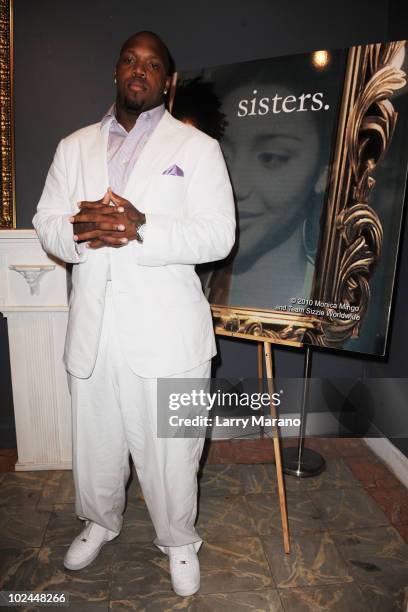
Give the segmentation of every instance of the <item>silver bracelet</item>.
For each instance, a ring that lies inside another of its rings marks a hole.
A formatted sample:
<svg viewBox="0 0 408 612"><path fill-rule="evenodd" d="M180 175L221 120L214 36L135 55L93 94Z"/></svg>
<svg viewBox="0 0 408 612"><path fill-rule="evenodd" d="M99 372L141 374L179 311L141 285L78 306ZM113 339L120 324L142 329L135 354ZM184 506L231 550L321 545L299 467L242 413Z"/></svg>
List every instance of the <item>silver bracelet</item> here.
<svg viewBox="0 0 408 612"><path fill-rule="evenodd" d="M145 222L137 225L136 230L136 240L141 243L143 243L145 230L146 222Z"/></svg>

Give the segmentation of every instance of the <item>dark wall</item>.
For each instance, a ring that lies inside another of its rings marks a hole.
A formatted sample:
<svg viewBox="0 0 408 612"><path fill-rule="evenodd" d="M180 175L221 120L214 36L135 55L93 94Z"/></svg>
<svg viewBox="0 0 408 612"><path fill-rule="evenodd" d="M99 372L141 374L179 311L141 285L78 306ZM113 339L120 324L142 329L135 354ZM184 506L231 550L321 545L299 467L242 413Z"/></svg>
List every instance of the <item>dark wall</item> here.
<svg viewBox="0 0 408 612"><path fill-rule="evenodd" d="M389 5L388 18L388 32L389 40L403 40L407 39L408 33L408 3L404 0L389 0L388 5Z"/></svg>
<svg viewBox="0 0 408 612"><path fill-rule="evenodd" d="M15 85L17 196L17 222L19 227L31 227L31 221L51 159L59 139L78 128L100 120L114 96L113 72L118 50L124 39L139 29L151 29L160 34L172 50L179 70L308 51L319 48L335 48L384 39L387 35L387 5L385 1L362 0L342 0L335 9L334 3L319 0L278 2L270 0L222 0L216 3L180 1L175 4L162 1L149 5L130 0L73 0L64 3L50 0L15 0L14 16L15 30Z"/></svg>
<svg viewBox="0 0 408 612"><path fill-rule="evenodd" d="M17 222L19 227L29 227L53 153L59 139L79 127L99 120L111 102L114 94L113 77L114 64L119 46L128 35L140 29L150 29L159 33L171 48L179 70L308 51L321 48L332 49L393 38L408 38L404 30L399 3L376 0L343 0L336 3L317 0L289 0L283 3L272 0L220 0L216 3L181 1L175 4L159 1L150 7L130 0L87 1L71 0L68 4L49 0L15 0L15 88L16 120ZM252 343L234 341L222 338L218 340L220 349L216 368L218 376L256 376L256 348ZM313 376L337 376L360 377L367 371L367 361L358 357L316 351L313 362ZM274 349L276 373L281 376L302 376L303 356L300 350ZM404 288L408 286L408 270L404 269L400 281ZM403 294L398 296L397 317L401 315ZM403 342L397 339L396 351L401 351ZM389 15L393 22L393 29L389 27ZM398 364L401 358L399 353L395 358Z"/></svg>
<svg viewBox="0 0 408 612"><path fill-rule="evenodd" d="M377 379L376 392L372 399L374 410L374 421L376 425L384 434L392 437L392 442L408 457L408 413L407 406L408 392L407 388L408 378L408 360L407 356L408 334L408 319L407 315L408 293L408 233L407 194L405 204L405 221L403 225L402 242L399 256L397 281L395 286L393 307L391 314L391 336L388 348L387 358L383 360L363 361L364 369L364 376ZM408 3L400 0L390 0L389 5L388 28L388 40L403 40L408 38ZM398 438L398 432L401 432L401 438Z"/></svg>

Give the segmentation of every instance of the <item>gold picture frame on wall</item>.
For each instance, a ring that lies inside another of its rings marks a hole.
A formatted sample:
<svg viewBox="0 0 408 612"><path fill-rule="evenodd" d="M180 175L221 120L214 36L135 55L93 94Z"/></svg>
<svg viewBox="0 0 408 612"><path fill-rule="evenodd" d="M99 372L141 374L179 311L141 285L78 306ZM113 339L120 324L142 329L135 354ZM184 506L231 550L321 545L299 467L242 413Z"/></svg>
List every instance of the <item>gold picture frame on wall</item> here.
<svg viewBox="0 0 408 612"><path fill-rule="evenodd" d="M14 117L13 98L13 11L12 0L0 0L0 158L1 180L0 221L0 229L12 229L16 227L15 184L14 139L13 121Z"/></svg>
<svg viewBox="0 0 408 612"><path fill-rule="evenodd" d="M222 266L207 274L203 287L207 286L216 332L220 335L295 346L311 345L384 355L385 350L404 197L396 194L394 231L395 253L387 264L387 295L383 295L383 304L377 305L384 320L371 334L377 334L376 343L354 343L360 336L370 305L373 273L383 255L383 216L371 204L377 181L376 172L382 165L392 142L398 116L392 99L395 93L406 86L406 75L402 67L405 57L405 40L357 46L344 50L344 67L327 178L310 293L300 298L293 292L292 304L283 302L282 306L260 307L257 293L248 292L242 303L230 293L232 272L239 249ZM273 98L259 97L271 96L297 66L306 66L307 57L332 56L337 52L324 51L252 62L193 71L180 75L179 92L175 96L175 116L204 129L196 119L200 114L192 112L196 99L207 97L206 109L211 107L211 95L217 95L216 113L237 130L242 129L236 116L263 115L267 118L266 107ZM259 131L254 125L258 119L251 117L251 124L236 142L231 139L232 132L208 133L219 139L227 160L247 148L249 152L253 143L247 133ZM239 227L241 175L249 172L243 162L234 174L232 161L229 169L237 199L237 214ZM276 115L263 123L264 131L282 132L283 121L276 128ZM234 104L231 103L231 86L224 82L235 79L235 73L246 84L236 86ZM253 180L245 185L247 190L259 188L260 173L251 169ZM274 283L286 282L288 273L282 269L274 279ZM403 159L396 159L401 165L401 177L406 171ZM265 274L260 280L263 292L268 279ZM285 99L294 105L296 96L290 95ZM250 203L259 212L259 199ZM406 180L399 177L398 188ZM403 137L408 148L408 133ZM192 84L196 87L199 96L194 94ZM269 69L270 79L264 78ZM242 277L237 275L237 286Z"/></svg>

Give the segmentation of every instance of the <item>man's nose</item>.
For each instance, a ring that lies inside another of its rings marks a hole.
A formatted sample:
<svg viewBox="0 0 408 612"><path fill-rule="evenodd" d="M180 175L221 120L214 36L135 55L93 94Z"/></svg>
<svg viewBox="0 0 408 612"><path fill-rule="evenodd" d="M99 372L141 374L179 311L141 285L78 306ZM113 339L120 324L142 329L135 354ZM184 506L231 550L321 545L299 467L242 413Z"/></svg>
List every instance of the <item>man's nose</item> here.
<svg viewBox="0 0 408 612"><path fill-rule="evenodd" d="M146 76L146 72L145 63L140 60L134 63L132 73L135 76L140 76L144 77Z"/></svg>

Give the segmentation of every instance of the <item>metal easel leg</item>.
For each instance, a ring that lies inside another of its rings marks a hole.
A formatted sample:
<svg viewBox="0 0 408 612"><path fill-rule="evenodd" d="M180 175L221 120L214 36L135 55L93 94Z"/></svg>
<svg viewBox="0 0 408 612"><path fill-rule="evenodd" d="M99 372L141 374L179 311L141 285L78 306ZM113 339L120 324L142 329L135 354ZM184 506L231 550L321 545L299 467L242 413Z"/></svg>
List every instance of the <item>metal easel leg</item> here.
<svg viewBox="0 0 408 612"><path fill-rule="evenodd" d="M307 413L307 405L309 390L309 385L311 370L311 349L308 345L306 349L304 373L304 377L300 417L301 421L299 435L298 447L287 447L282 450L283 470L286 474L295 476L299 478L311 477L319 474L325 469L326 465L325 459L317 452L304 447L305 440Z"/></svg>

